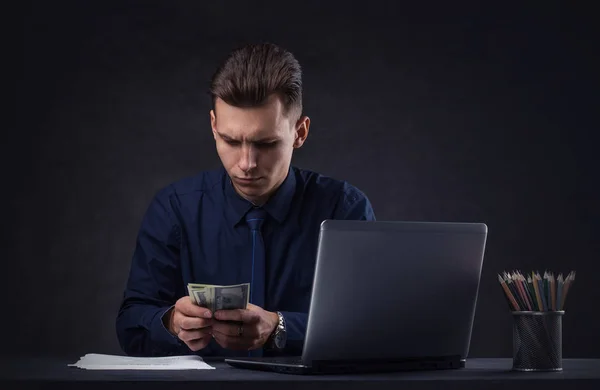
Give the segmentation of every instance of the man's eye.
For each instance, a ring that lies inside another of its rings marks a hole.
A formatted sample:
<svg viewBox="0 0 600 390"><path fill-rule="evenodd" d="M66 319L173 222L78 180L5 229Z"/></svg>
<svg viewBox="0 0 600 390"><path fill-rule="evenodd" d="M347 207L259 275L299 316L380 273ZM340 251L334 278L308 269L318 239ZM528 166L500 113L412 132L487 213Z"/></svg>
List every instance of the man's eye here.
<svg viewBox="0 0 600 390"><path fill-rule="evenodd" d="M226 143L232 146L237 146L241 143L239 141L231 140L225 140Z"/></svg>
<svg viewBox="0 0 600 390"><path fill-rule="evenodd" d="M271 148L276 146L277 144L277 142L276 141L272 142L256 143L256 146L260 148Z"/></svg>

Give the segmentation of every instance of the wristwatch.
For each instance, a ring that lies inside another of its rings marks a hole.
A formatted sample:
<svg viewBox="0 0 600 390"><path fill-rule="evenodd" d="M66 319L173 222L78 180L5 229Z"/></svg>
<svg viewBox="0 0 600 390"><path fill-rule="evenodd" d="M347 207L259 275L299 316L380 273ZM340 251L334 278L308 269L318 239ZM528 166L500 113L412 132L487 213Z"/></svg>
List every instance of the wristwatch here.
<svg viewBox="0 0 600 390"><path fill-rule="evenodd" d="M275 329L270 336L267 342L268 348L280 351L284 349L287 341L287 336L285 320L281 312L277 312L279 319L278 323Z"/></svg>

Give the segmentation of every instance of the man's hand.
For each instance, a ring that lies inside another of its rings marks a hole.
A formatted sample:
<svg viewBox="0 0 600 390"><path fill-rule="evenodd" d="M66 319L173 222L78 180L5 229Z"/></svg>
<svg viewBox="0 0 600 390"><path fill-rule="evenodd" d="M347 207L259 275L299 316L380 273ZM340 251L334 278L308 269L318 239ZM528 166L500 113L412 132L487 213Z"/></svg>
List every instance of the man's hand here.
<svg viewBox="0 0 600 390"><path fill-rule="evenodd" d="M266 311L260 307L249 303L247 309L226 310L222 310L215 312L214 316L217 321L214 321L212 327L212 334L218 344L227 349L240 350L252 350L262 347L276 327L279 320L277 313Z"/></svg>
<svg viewBox="0 0 600 390"><path fill-rule="evenodd" d="M211 331L211 327L213 324L212 314L209 309L201 307L193 303L189 296L184 296L177 301L170 315L168 326L169 331L180 339L193 351L197 351L206 347L212 338Z"/></svg>

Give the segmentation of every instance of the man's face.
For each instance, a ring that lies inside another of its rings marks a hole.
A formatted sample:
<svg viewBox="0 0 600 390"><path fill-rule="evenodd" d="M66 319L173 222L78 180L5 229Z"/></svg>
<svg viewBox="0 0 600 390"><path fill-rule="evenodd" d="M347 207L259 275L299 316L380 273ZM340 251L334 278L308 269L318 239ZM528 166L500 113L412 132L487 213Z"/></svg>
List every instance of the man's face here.
<svg viewBox="0 0 600 390"><path fill-rule="evenodd" d="M218 98L215 103L215 110L210 112L212 130L215 139L218 154L233 183L234 187L239 194L255 204L263 204L286 178L291 161L293 149L301 147L308 134L309 118L303 117L296 121L284 113L284 107L280 99L276 95L272 95L264 106L243 108L231 106Z"/></svg>

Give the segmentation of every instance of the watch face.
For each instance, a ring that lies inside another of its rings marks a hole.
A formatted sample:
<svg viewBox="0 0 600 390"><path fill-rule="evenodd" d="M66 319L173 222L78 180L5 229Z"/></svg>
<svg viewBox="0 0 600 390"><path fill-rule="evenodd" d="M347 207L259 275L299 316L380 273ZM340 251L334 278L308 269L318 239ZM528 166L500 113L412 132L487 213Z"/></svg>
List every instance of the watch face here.
<svg viewBox="0 0 600 390"><path fill-rule="evenodd" d="M282 349L285 347L287 336L285 331L279 331L275 336L274 341L276 348L281 349Z"/></svg>

